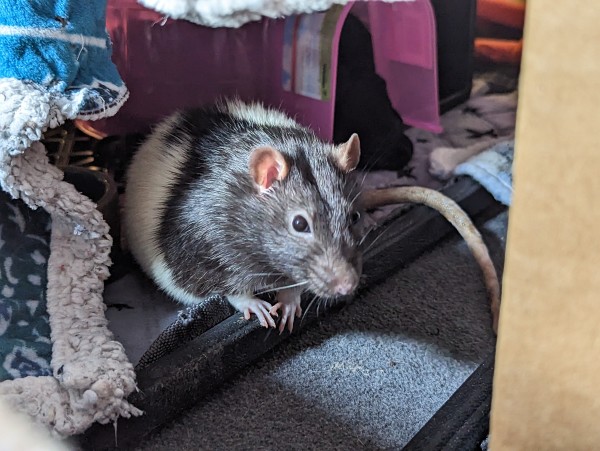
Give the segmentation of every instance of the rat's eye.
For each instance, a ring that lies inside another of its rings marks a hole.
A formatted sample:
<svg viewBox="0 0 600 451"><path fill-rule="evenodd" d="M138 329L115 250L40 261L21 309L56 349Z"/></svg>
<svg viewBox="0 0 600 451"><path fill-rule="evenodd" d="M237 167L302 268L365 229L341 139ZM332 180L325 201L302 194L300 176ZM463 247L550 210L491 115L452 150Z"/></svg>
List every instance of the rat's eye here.
<svg viewBox="0 0 600 451"><path fill-rule="evenodd" d="M357 211L356 211L352 213L350 219L351 217L351 220L352 224L356 224L359 220L361 216L359 212Z"/></svg>
<svg viewBox="0 0 600 451"><path fill-rule="evenodd" d="M302 233L307 233L311 232L309 224L307 220L304 216L300 215L297 215L293 218L292 222L292 226L295 231Z"/></svg>

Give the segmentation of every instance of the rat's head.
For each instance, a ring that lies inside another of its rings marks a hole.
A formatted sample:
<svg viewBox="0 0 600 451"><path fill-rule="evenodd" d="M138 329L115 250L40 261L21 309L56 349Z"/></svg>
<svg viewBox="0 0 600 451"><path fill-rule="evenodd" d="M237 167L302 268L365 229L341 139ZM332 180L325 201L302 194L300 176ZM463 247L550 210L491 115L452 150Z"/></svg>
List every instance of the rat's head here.
<svg viewBox="0 0 600 451"><path fill-rule="evenodd" d="M253 150L249 162L250 174L255 186L255 203L261 214L261 250L273 270L282 274L282 279L298 284L305 290L320 296L329 298L351 294L358 286L362 268L361 256L357 248L356 223L359 217L357 184L350 180L349 173L355 169L360 157L360 143L357 135L353 135L348 142L336 146L319 141L313 134L303 132L266 146L260 146Z"/></svg>

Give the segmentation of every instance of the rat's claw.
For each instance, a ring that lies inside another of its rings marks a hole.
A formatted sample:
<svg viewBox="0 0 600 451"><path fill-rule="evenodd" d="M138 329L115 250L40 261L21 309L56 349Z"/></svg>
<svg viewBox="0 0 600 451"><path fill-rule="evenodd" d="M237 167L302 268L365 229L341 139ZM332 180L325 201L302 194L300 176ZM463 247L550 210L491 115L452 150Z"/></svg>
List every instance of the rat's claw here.
<svg viewBox="0 0 600 451"><path fill-rule="evenodd" d="M276 325L274 320L268 312L272 305L267 302L251 296L228 296L228 299L233 306L243 313L246 320L250 319L252 314L255 314L261 325L266 328L271 327L275 328Z"/></svg>
<svg viewBox="0 0 600 451"><path fill-rule="evenodd" d="M244 311L244 317L246 320L250 320L251 316L252 313L256 313L255 314L261 325L262 326L266 328L269 326L267 319L267 315L265 315L261 310L252 312L251 311L249 308ZM274 327L276 326L271 326Z"/></svg>
<svg viewBox="0 0 600 451"><path fill-rule="evenodd" d="M301 317L302 312L301 305L301 300L302 288L295 287L293 288L283 289L277 293L276 298L277 303L273 305L269 311L270 315L276 315L278 310L281 310L281 316L279 324L279 330L281 334L287 328L292 333L294 321L294 316Z"/></svg>
<svg viewBox="0 0 600 451"><path fill-rule="evenodd" d="M293 332L294 316L299 317L301 316L302 310L299 304L293 303L291 304L283 302L279 302L273 305L269 311L270 315L277 315L277 311L281 309L281 318L279 324L279 331L281 334L285 330L286 326L290 333Z"/></svg>
<svg viewBox="0 0 600 451"><path fill-rule="evenodd" d="M266 328L271 327L275 328L276 324L274 320L270 314L269 309L271 306L268 302L257 299L255 300L257 301L248 306L249 310L256 315L261 325Z"/></svg>

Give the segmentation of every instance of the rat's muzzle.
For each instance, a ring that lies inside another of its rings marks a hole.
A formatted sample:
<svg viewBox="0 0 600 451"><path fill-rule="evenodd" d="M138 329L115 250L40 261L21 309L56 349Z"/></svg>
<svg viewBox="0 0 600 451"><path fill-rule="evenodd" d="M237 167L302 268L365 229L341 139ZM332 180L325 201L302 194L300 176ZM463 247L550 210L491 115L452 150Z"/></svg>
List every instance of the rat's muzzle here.
<svg viewBox="0 0 600 451"><path fill-rule="evenodd" d="M334 297L339 296L344 296L352 294L358 286L360 278L356 270L348 264L343 268L329 268L325 270L321 276L329 294Z"/></svg>
<svg viewBox="0 0 600 451"><path fill-rule="evenodd" d="M354 275L347 275L337 278L336 277L330 285L333 292L337 295L345 296L351 294L355 290L358 285L358 278Z"/></svg>

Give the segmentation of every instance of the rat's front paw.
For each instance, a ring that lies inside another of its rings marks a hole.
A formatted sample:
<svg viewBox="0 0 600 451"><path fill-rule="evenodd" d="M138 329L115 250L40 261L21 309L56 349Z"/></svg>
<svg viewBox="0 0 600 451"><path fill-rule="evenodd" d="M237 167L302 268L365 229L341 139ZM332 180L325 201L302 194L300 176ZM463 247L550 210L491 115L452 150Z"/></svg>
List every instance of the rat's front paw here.
<svg viewBox="0 0 600 451"><path fill-rule="evenodd" d="M246 320L250 319L252 313L256 315L261 325L266 328L271 327L275 328L276 324L269 311L271 308L271 304L252 296L227 296L230 303L238 310L243 313Z"/></svg>
<svg viewBox="0 0 600 451"><path fill-rule="evenodd" d="M270 308L269 313L272 315L277 315L277 311L281 309L281 318L279 324L279 330L281 334L284 331L286 327L291 333L293 329L294 317L301 317L302 314L301 301L302 288L287 288L289 289L284 289L278 292L276 296L277 303Z"/></svg>
<svg viewBox="0 0 600 451"><path fill-rule="evenodd" d="M281 309L281 318L279 324L279 330L281 334L285 330L286 326L290 333L293 331L294 317L301 317L302 313L300 302L294 303L278 302L272 306L269 312L272 315L277 315L277 311Z"/></svg>

